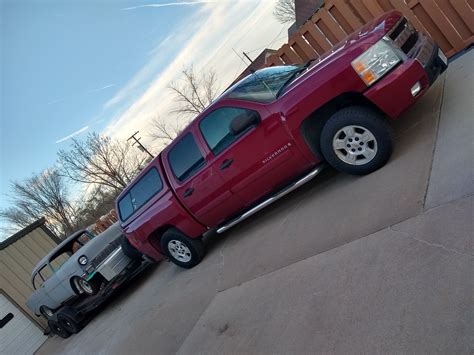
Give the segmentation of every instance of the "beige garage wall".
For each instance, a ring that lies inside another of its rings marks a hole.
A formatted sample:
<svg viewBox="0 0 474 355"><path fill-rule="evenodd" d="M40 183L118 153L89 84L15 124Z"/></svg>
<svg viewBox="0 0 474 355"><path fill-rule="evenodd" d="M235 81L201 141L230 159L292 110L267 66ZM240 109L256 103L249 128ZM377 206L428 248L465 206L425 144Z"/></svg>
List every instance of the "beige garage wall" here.
<svg viewBox="0 0 474 355"><path fill-rule="evenodd" d="M31 271L42 258L52 249L57 245L59 241L44 225L45 219L40 219L0 244L0 288L21 307L23 311L29 315L32 320L41 327L45 329L47 325L45 320L33 314L26 306L26 300L34 290L31 283Z"/></svg>

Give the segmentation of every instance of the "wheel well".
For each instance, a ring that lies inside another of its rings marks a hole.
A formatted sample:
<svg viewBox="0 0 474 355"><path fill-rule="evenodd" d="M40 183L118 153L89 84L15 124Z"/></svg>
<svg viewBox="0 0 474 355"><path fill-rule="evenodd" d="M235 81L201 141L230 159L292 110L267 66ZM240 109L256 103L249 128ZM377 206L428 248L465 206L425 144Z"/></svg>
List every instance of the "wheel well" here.
<svg viewBox="0 0 474 355"><path fill-rule="evenodd" d="M324 160L320 145L320 136L324 125L331 116L339 110L349 106L361 106L370 107L380 112L382 111L361 93L354 92L350 92L338 96L325 104L310 114L303 122L300 127L301 133L306 143L314 154L320 159Z"/></svg>
<svg viewBox="0 0 474 355"><path fill-rule="evenodd" d="M162 254L160 243L161 242L161 238L164 232L169 229L175 227L171 225L165 225L160 227L150 234L148 238L149 243L159 252Z"/></svg>
<svg viewBox="0 0 474 355"><path fill-rule="evenodd" d="M70 283L70 285L73 291L78 295L80 295L81 294L74 282L74 279L77 278L78 278L78 276L75 276L71 277L69 281Z"/></svg>

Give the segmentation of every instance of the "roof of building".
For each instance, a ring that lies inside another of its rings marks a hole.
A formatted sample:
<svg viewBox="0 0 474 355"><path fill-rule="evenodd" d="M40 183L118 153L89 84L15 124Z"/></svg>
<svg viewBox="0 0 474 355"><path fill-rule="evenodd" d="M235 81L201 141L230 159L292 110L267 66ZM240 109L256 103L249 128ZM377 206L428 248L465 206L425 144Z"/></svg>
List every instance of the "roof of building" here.
<svg viewBox="0 0 474 355"><path fill-rule="evenodd" d="M13 235L0 243L0 250L4 249L15 242L28 234L35 229L40 227L44 225L46 221L44 217L42 217Z"/></svg>

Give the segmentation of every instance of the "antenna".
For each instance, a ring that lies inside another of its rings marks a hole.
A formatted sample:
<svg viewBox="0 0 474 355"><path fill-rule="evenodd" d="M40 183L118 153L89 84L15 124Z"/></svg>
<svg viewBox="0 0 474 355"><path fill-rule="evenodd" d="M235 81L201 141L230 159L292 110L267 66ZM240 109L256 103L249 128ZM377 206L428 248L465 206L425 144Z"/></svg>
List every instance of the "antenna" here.
<svg viewBox="0 0 474 355"><path fill-rule="evenodd" d="M234 52L245 65L247 65L247 64L243 58L242 58L234 48L231 49L234 51Z"/></svg>

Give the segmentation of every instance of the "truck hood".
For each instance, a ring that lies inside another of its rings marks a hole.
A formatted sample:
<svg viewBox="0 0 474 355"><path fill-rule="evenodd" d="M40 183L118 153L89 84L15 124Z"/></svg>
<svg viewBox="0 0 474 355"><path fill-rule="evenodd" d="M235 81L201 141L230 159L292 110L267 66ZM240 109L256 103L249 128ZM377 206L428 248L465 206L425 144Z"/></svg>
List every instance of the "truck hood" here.
<svg viewBox="0 0 474 355"><path fill-rule="evenodd" d="M292 87L298 86L300 82L305 80L309 76L313 75L317 71L332 64L350 52L353 59L374 44L379 40L399 21L402 15L399 11L392 11L386 13L378 18L364 25L337 44L330 50L311 63L311 65L287 87L286 92L290 91Z"/></svg>

